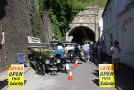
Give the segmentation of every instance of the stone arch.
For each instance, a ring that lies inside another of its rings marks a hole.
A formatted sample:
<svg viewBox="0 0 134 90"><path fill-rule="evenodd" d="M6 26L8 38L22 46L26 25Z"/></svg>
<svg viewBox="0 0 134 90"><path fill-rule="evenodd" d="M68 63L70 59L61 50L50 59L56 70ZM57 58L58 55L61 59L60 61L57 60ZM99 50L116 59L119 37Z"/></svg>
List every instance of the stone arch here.
<svg viewBox="0 0 134 90"><path fill-rule="evenodd" d="M82 44L82 41L85 40L95 41L95 34L94 30L93 30L86 26L79 26L72 28L68 33L68 37L70 37L70 36L74 38L71 38L70 42L71 41L76 42Z"/></svg>

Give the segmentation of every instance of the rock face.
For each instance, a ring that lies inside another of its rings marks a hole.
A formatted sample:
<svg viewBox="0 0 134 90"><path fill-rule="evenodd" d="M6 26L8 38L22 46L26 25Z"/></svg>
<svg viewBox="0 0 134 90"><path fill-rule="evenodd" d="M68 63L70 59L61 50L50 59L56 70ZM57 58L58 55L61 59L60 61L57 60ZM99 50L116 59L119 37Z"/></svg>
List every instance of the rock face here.
<svg viewBox="0 0 134 90"><path fill-rule="evenodd" d="M12 64L17 62L16 53L21 53L27 48L24 45L24 43L27 43L27 35L30 35L32 31L31 28L29 17L29 8L28 10L30 0L0 0L0 4L2 4L1 1L5 1L2 3L5 3L3 7L0 7L1 12L4 12L4 15L0 15L1 16L0 21L1 26L2 24L1 30L4 30L5 34L6 42L2 49L1 50L0 54L1 52L0 68L9 64ZM1 14L3 13L0 13Z"/></svg>
<svg viewBox="0 0 134 90"><path fill-rule="evenodd" d="M48 12L46 9L44 12L44 15L41 20L41 37L40 37L43 43L47 43L52 40L52 36L51 23L49 17Z"/></svg>

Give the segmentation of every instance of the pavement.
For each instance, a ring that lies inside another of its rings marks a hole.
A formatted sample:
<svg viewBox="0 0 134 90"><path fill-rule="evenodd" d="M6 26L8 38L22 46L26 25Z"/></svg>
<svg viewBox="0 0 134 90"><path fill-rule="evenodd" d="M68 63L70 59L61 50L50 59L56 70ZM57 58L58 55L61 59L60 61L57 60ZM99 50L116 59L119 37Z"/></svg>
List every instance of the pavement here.
<svg viewBox="0 0 134 90"><path fill-rule="evenodd" d="M68 75L69 74L63 73L59 73L56 75L51 75L47 74L43 76L41 76L37 74L36 75L34 71L32 70L34 69L29 68L27 72L25 71L26 72L24 76L24 78L26 82L24 87L16 88L11 88L6 86L6 89L5 87L0 90L117 90L114 88L99 88L98 83L98 67L93 64L85 63L82 64L78 64L80 65L77 67L72 66L74 65L70 65L72 68L72 72L73 80L69 80L67 79ZM0 80L1 80L5 81L3 80L7 79L7 71L4 72L6 73L0 74ZM2 75L4 76L1 76Z"/></svg>
<svg viewBox="0 0 134 90"><path fill-rule="evenodd" d="M134 90L134 68L132 68L124 64L119 64L119 82L118 80L119 84L120 85L118 85L120 89L121 90Z"/></svg>
<svg viewBox="0 0 134 90"><path fill-rule="evenodd" d="M5 70L2 72L0 72L0 90L6 90L8 87L8 70L3 69ZM30 67L25 67L24 72L25 74L29 74L27 73L32 70L31 69Z"/></svg>

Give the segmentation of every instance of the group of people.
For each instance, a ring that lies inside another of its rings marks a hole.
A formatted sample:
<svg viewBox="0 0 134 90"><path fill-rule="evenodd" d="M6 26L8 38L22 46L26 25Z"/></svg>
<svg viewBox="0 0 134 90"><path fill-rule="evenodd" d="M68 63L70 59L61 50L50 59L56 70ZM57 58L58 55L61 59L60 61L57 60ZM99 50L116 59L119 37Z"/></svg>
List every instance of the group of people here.
<svg viewBox="0 0 134 90"><path fill-rule="evenodd" d="M77 56L84 57L84 61L85 60L88 62L97 64L101 64L107 62L109 63L111 61L107 59L106 48L104 44L104 42L100 41L98 42L92 41L90 42L85 42L82 46L75 44L77 45L68 45L65 47L62 46L62 44L58 44L57 47L57 48L54 53L57 54L61 54L61 56L66 56L66 55L68 52L73 50L74 54L75 52L75 56ZM116 39L113 43L113 47L112 45L110 49L111 49L112 56L111 54L112 58L112 63L116 63L119 62L120 52L121 51L119 47L119 43Z"/></svg>
<svg viewBox="0 0 134 90"><path fill-rule="evenodd" d="M82 51L86 61L90 62L91 63L99 64L106 63L106 62L109 63L110 62L111 64L110 60L107 60L108 55L106 53L106 48L103 41L95 42L91 41L89 44L89 42L85 42L83 46L82 44ZM111 46L110 50L112 54L111 53L112 59L113 60L111 60L113 64L119 62L120 58L120 51L121 51L119 47L119 43L116 39L113 43L113 46Z"/></svg>
<svg viewBox="0 0 134 90"><path fill-rule="evenodd" d="M104 52L103 49L104 48L102 44L102 42L97 42L97 43L92 41L89 43L90 42L85 42L83 46L82 47L82 52L85 58L85 60L91 63L97 63L95 64L100 63L104 62L102 61L104 57L102 56L104 55L103 52Z"/></svg>
<svg viewBox="0 0 134 90"><path fill-rule="evenodd" d="M114 65L115 79L115 83L117 87L118 83L119 73L118 67L119 69L120 57L121 50L119 46L119 43L116 39L113 43L113 45L109 48L110 50L108 51L111 51L111 58L108 58L107 59L106 48L104 45L104 42L100 42L94 43L95 42L90 42L90 45L88 42L84 42L86 43L82 46L82 49L84 56L86 60L87 61L92 62L96 64L102 64L106 62L107 63L115 64ZM109 55L107 56L109 57Z"/></svg>
<svg viewBox="0 0 134 90"><path fill-rule="evenodd" d="M57 44L57 47L55 51L54 50L54 54L60 54L62 56L67 56L68 53L72 51L73 52L75 53L75 56L80 56L80 51L81 53L80 48L80 46L76 44L77 45L74 45L70 44L64 47L63 46L62 44Z"/></svg>

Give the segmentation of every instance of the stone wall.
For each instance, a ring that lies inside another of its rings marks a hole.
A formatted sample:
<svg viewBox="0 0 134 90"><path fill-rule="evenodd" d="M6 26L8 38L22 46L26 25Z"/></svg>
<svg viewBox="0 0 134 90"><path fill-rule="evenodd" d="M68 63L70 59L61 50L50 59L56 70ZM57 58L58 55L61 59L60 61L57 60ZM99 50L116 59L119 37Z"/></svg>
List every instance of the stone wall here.
<svg viewBox="0 0 134 90"><path fill-rule="evenodd" d="M7 1L7 5L4 7L5 13L5 14L0 21L0 24L4 25L3 26L2 30L3 29L5 33L6 42L4 48L3 46L4 52L2 50L1 55L1 57L3 57L0 63L0 68L4 66L7 66L8 64L12 64L17 62L16 53L20 53L25 51L26 50L26 46L25 48L24 44L27 43L27 35L30 35L31 33L31 27L29 17L29 8L28 10L30 0L4 0ZM4 55L5 57L2 56Z"/></svg>
<svg viewBox="0 0 134 90"><path fill-rule="evenodd" d="M96 36L95 35L96 41L99 39L99 33L100 35L99 30L99 19L100 19L103 12L103 8L101 8L97 6L90 6L85 8L87 8L87 10L82 11L77 14L79 15L76 15L76 16L70 24L70 29L66 34L66 40L70 38L68 37L69 33L72 29L76 27L83 26L87 27L94 32Z"/></svg>

